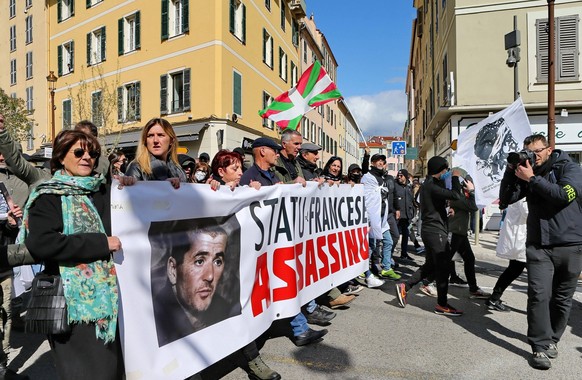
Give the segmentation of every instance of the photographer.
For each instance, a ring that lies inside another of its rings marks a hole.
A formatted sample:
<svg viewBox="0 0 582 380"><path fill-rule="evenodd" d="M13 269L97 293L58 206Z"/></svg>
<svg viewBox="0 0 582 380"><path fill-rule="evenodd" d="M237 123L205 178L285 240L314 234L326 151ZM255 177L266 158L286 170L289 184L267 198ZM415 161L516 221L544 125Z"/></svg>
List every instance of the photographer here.
<svg viewBox="0 0 582 380"><path fill-rule="evenodd" d="M535 369L548 369L552 366L550 360L558 356L557 344L566 327L572 303L572 299L582 267L582 203L580 199L582 191L582 168L571 160L567 154L559 150L554 150L549 146L545 136L537 134L527 137L524 141L525 151L520 152L518 156L508 157L508 165L501 183L500 194L500 204L505 205L514 203L526 196L529 212L527 223L526 255L528 275L528 303L527 307L528 327L527 337L534 353L528 362Z"/></svg>

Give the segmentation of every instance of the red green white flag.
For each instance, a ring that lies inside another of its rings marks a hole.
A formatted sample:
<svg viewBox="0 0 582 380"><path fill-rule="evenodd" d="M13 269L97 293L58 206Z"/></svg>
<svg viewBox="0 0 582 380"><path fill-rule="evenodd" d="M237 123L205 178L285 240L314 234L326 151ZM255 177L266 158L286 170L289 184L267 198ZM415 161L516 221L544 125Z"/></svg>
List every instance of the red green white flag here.
<svg viewBox="0 0 582 380"><path fill-rule="evenodd" d="M282 129L291 129L296 130L304 114L314 108L331 101L342 98L341 94L334 83L321 65L319 61L315 61L301 76L296 86L292 88L288 91L278 96L266 109L259 111L259 115L264 118L268 118L272 120Z"/></svg>

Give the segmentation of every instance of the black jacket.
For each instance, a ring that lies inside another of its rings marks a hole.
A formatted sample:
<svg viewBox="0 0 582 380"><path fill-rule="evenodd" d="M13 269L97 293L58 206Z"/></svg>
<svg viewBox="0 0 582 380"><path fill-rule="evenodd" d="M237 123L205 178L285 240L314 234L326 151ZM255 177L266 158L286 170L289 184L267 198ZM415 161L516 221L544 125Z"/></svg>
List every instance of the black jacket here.
<svg viewBox="0 0 582 380"><path fill-rule="evenodd" d="M318 169L316 164L309 162L303 158L304 157L300 154L299 154L296 159L296 160L299 164L302 170L302 175L305 179L306 180L312 180L319 177Z"/></svg>
<svg viewBox="0 0 582 380"><path fill-rule="evenodd" d="M413 201L413 196L411 188L408 182L405 185L395 180L395 196L398 207L400 211L400 219L404 219L409 220L413 219L415 214L415 207Z"/></svg>
<svg viewBox="0 0 582 380"><path fill-rule="evenodd" d="M461 186L458 177L452 176L452 190L445 189L445 182L428 175L421 188L420 201L420 205L422 225L421 233L431 233L448 234L447 221L447 200L460 200L462 196L461 193Z"/></svg>
<svg viewBox="0 0 582 380"><path fill-rule="evenodd" d="M254 164L246 171L245 171L240 181L240 185L249 185L251 181L258 181L263 186L270 186L281 182L280 181L272 169L268 170L268 174L264 171L259 168L256 164Z"/></svg>
<svg viewBox="0 0 582 380"><path fill-rule="evenodd" d="M529 212L527 222L527 235L526 244L552 247L553 246L582 245L582 168L571 160L567 154L559 150L555 150L547 161L547 165L534 169L535 176L528 183L516 177L514 170L506 169L500 188L500 204L511 204L526 196Z"/></svg>
<svg viewBox="0 0 582 380"><path fill-rule="evenodd" d="M370 167L369 173L373 175L377 180L379 185L384 187L385 189L382 190L382 198L383 200L387 199L389 209L387 210L389 214L394 214L395 210L400 210L400 206L395 195L395 188L396 186L394 177L374 167ZM385 215L386 209L386 203L382 201L382 206L381 215Z"/></svg>

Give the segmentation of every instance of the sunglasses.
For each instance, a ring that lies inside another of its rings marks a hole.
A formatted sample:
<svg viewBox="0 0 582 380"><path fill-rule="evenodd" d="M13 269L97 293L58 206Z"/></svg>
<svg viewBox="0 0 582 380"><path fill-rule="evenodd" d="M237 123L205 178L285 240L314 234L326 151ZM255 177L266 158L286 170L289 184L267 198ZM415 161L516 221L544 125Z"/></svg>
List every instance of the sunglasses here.
<svg viewBox="0 0 582 380"><path fill-rule="evenodd" d="M86 151L85 149L81 148L77 148L72 151L75 157L78 158L82 158L84 155ZM89 150L88 153L91 159L95 159L99 156L100 152L95 150Z"/></svg>

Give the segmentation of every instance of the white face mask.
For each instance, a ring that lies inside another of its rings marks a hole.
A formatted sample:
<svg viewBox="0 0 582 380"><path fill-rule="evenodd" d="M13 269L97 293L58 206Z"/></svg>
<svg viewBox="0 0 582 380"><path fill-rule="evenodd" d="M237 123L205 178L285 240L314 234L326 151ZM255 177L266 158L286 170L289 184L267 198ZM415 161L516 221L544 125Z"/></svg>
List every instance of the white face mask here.
<svg viewBox="0 0 582 380"><path fill-rule="evenodd" d="M206 173L202 171L196 171L194 176L197 181L203 181L205 179L206 175Z"/></svg>

